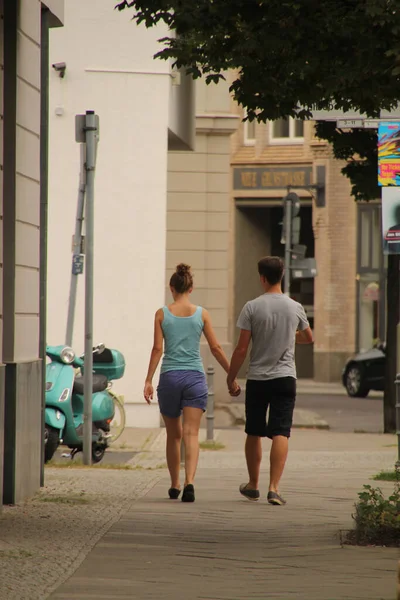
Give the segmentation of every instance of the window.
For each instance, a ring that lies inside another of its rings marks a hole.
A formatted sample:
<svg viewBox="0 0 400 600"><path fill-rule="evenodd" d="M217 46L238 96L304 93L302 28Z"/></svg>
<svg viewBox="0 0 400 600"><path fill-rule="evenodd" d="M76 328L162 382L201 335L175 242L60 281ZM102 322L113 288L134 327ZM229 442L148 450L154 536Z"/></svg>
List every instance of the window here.
<svg viewBox="0 0 400 600"><path fill-rule="evenodd" d="M256 145L255 144L256 140L256 120L251 121L251 122L247 120L247 121L244 122L244 144L248 146Z"/></svg>
<svg viewBox="0 0 400 600"><path fill-rule="evenodd" d="M359 206L358 237L358 262L357 271L372 271L381 269L382 245L382 238L380 216L380 207L376 205L365 206L365 205Z"/></svg>
<svg viewBox="0 0 400 600"><path fill-rule="evenodd" d="M301 143L304 141L304 121L290 117L287 119L285 118L279 119L270 123L270 139L271 143L280 143L284 144Z"/></svg>

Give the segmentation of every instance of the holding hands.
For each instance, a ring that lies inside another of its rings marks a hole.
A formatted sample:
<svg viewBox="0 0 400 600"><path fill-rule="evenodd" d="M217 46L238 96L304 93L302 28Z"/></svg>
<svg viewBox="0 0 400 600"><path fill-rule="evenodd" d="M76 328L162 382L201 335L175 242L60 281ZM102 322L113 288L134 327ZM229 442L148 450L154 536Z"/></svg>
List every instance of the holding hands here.
<svg viewBox="0 0 400 600"><path fill-rule="evenodd" d="M239 384L235 378L232 382L228 376L227 381L227 382L229 393L232 397L236 397L240 395L241 391L241 388Z"/></svg>

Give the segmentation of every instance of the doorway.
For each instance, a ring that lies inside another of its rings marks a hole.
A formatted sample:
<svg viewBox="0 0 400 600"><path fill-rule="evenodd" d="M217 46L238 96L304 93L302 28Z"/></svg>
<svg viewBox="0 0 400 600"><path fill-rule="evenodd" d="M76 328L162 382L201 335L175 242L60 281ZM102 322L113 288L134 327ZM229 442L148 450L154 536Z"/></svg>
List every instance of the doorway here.
<svg viewBox="0 0 400 600"><path fill-rule="evenodd" d="M281 242L283 213L281 200L261 205L260 201L251 200L247 201L242 200L236 202L235 236L235 273L233 321L234 333L232 339L237 342L239 331L236 326L237 319L245 303L257 297L262 293L257 268L257 262L262 256L271 255L284 257L284 246ZM291 280L291 297L302 304L305 308L312 330L314 322L314 279ZM301 219L300 244L307 246L306 257L314 258L314 239L312 225L312 206L308 203L301 206L300 215ZM313 378L313 345L296 347L296 358L298 377ZM248 368L248 356L239 374L239 378L245 378Z"/></svg>

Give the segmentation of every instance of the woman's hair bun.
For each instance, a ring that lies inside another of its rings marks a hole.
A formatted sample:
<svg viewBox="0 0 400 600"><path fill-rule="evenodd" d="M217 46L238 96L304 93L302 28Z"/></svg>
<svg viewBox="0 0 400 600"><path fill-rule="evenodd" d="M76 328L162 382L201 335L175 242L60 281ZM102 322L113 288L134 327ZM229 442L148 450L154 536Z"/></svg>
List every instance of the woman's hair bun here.
<svg viewBox="0 0 400 600"><path fill-rule="evenodd" d="M185 276L187 273L191 273L190 272L191 267L189 265L182 263L180 263L176 268L176 273L181 276Z"/></svg>

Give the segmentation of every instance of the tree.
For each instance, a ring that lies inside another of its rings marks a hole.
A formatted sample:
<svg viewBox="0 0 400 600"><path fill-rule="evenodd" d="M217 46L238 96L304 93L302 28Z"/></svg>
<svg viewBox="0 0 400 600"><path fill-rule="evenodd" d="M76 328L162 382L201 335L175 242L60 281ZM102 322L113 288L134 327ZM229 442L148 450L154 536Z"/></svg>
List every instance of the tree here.
<svg viewBox="0 0 400 600"><path fill-rule="evenodd" d="M235 100L246 109L248 119L263 121L292 116L305 119L312 118L312 111L325 109L358 110L370 117L377 117L381 109L392 110L400 101L400 8L398 0L277 0L121 0L115 7L119 10L134 8L133 20L151 27L163 21L169 28L172 34L160 40L162 47L155 57L173 61L176 67L184 69L195 78L204 76L207 83L218 82L228 70L238 73L229 89ZM342 172L352 182L352 193L356 200L371 200L380 196L377 180L377 148L375 132L359 130L349 133L339 133L332 123L318 122L317 134L331 143L335 157L348 161ZM386 432L394 430L396 354L395 332L398 318L399 262L397 256L390 256L388 267L387 371L386 378L384 427Z"/></svg>
<svg viewBox="0 0 400 600"><path fill-rule="evenodd" d="M117 3L118 10L134 8L133 20L151 27L162 21L167 24L173 34L160 40L162 48L156 56L163 59L173 59L177 67L185 67L195 77L205 76L208 83L218 81L226 70L238 70L238 75L230 88L238 103L246 107L249 118L264 120L290 116L311 117L312 109L358 109L370 116L377 116L380 109L391 109L396 105L400 96L400 10L397 0L257 0L124 0Z"/></svg>

